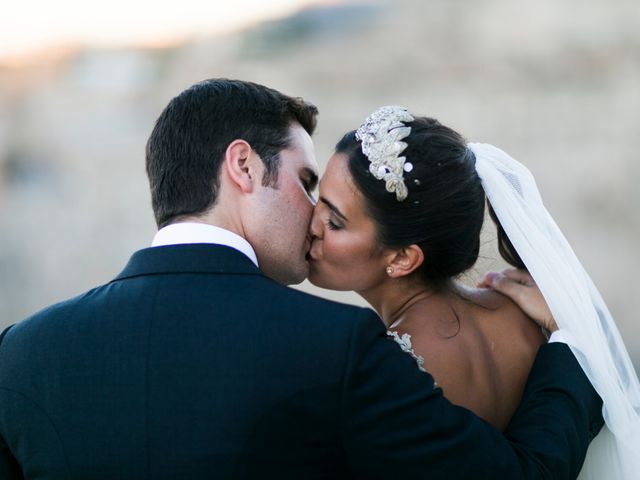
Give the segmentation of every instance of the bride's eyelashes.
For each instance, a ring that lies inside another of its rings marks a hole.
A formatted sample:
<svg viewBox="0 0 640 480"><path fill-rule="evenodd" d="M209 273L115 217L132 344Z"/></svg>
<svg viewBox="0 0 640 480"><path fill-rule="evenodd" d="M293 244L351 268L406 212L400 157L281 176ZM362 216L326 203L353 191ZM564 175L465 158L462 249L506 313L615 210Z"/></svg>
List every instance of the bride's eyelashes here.
<svg viewBox="0 0 640 480"><path fill-rule="evenodd" d="M338 225L334 223L331 219L330 219L326 221L326 223L327 227L331 230L339 230L343 228L341 225Z"/></svg>

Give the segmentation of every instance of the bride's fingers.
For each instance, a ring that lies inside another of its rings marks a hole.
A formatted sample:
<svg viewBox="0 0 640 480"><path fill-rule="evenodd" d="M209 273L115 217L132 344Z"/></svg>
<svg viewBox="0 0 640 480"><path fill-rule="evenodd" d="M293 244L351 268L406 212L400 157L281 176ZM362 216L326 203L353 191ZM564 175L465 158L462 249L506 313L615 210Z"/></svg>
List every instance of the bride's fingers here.
<svg viewBox="0 0 640 480"><path fill-rule="evenodd" d="M536 284L530 274L526 271L514 268L511 268L500 271L502 272L487 272L481 281L477 283L476 288L492 288L492 282L496 275L503 275L513 281L526 286L535 286Z"/></svg>
<svg viewBox="0 0 640 480"><path fill-rule="evenodd" d="M525 276L511 272L509 274L490 272L485 275L483 282L490 288L505 295L513 301L530 317L539 325L552 332L558 329L557 325L547 304L538 288L528 274Z"/></svg>
<svg viewBox="0 0 640 480"><path fill-rule="evenodd" d="M506 269L501 272L501 273L512 280L521 284L531 286L535 285L535 282L531 276L527 271L514 268Z"/></svg>
<svg viewBox="0 0 640 480"><path fill-rule="evenodd" d="M518 304L525 291L526 286L521 283L517 280L506 275L505 272L487 272L482 280L482 284L489 288L491 288L509 297Z"/></svg>
<svg viewBox="0 0 640 480"><path fill-rule="evenodd" d="M518 283L523 284L529 284L526 277L519 274L522 271L515 269L506 269L499 272L486 272L483 278L477 283L476 288L493 288L493 281L500 276L504 276Z"/></svg>

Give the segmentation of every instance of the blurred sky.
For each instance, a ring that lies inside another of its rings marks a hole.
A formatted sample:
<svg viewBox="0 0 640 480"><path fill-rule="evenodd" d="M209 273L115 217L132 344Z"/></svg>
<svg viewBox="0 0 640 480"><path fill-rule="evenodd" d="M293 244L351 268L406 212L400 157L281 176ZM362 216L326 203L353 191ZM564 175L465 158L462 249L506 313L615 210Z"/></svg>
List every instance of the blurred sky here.
<svg viewBox="0 0 640 480"><path fill-rule="evenodd" d="M322 3L338 3L330 0L236 0L229 1L203 0L114 0L97 2L89 0L23 0L4 3L0 17L0 62L11 65L23 63L29 56L47 49L79 45L100 46L107 47L129 45L163 46L194 36L229 32L257 21L288 14L304 5Z"/></svg>

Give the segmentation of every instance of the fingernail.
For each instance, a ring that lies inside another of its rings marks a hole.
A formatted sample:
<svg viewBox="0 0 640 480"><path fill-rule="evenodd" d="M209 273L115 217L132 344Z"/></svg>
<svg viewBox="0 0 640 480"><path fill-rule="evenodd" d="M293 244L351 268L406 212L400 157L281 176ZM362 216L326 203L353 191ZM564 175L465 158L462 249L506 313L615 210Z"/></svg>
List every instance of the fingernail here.
<svg viewBox="0 0 640 480"><path fill-rule="evenodd" d="M498 277L498 273L494 272L487 272L485 275L485 281L490 284L493 284L497 278Z"/></svg>

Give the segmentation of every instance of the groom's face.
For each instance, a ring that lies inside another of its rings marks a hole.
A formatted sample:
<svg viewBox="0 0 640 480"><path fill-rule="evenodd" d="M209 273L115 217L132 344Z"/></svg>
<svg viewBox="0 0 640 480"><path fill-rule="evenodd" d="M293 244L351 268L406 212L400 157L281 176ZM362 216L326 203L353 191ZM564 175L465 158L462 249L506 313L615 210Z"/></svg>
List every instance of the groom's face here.
<svg viewBox="0 0 640 480"><path fill-rule="evenodd" d="M257 189L252 216L251 237L250 242L256 252L261 269L266 275L283 284L296 284L302 282L308 274L309 266L306 257L310 247L310 241L308 237L308 230L315 203L312 193L317 183L318 175L318 168L313 149L313 144L310 137L302 127L296 124L290 128L291 142L289 148L280 151L280 164L278 172L278 180L275 186L261 186Z"/></svg>

